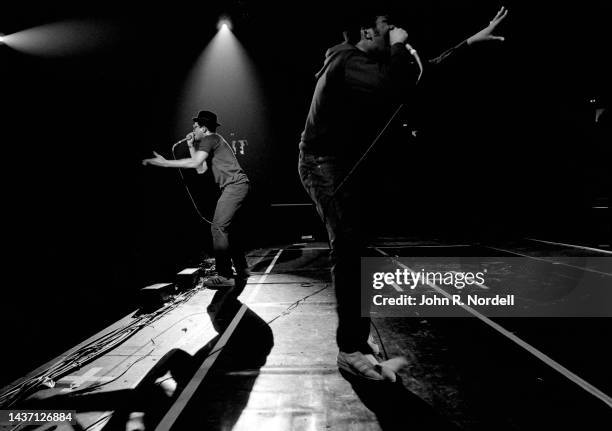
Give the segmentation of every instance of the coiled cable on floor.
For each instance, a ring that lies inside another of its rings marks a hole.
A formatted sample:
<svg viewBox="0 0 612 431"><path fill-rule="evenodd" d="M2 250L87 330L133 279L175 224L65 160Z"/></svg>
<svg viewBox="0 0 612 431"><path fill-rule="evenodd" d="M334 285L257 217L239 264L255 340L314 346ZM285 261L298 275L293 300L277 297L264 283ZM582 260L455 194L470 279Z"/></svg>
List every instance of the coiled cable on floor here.
<svg viewBox="0 0 612 431"><path fill-rule="evenodd" d="M128 324L103 335L77 350L39 373L17 384L11 386L0 394L0 407L5 408L11 407L31 393L39 389L41 385L53 386L57 380L108 352L121 344L141 329L152 324L184 302L188 301L195 293L197 288L180 295L171 303L152 313L140 315Z"/></svg>

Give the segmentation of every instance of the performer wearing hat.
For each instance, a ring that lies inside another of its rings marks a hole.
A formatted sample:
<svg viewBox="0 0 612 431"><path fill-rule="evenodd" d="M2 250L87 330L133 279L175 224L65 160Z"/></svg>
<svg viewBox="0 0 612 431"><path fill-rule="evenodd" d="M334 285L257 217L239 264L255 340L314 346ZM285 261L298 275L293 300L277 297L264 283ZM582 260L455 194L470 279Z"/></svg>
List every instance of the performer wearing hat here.
<svg viewBox="0 0 612 431"><path fill-rule="evenodd" d="M216 268L218 275L205 281L205 285L209 287L231 287L235 284L234 275L232 271L232 262L236 270L236 278L244 280L250 275L244 252L237 241L232 236L232 224L249 191L249 180L240 166L232 149L223 137L215 132L218 126L216 114L210 111L200 111L197 117L193 117L193 132L186 136L191 157L177 160L168 160L154 151L154 158L143 159L143 165L178 168L194 168L201 174L211 168L215 183L221 188L221 195L217 202L211 226L212 237L216 263Z"/></svg>

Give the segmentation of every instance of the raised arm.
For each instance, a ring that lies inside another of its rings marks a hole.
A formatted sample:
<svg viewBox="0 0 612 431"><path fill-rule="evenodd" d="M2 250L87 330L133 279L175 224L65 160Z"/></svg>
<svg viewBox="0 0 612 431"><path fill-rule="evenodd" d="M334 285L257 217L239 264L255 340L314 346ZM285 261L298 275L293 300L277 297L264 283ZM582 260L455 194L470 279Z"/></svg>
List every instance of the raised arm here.
<svg viewBox="0 0 612 431"><path fill-rule="evenodd" d="M457 45L445 51L438 57L428 60L429 63L434 64L439 64L452 55L463 50L466 47L480 42L495 41L504 42L504 36L499 36L492 34L495 32L496 28L505 18L507 16L508 10L502 6L494 18L490 21L488 26L468 38Z"/></svg>
<svg viewBox="0 0 612 431"><path fill-rule="evenodd" d="M480 42L491 41L504 41L504 36L497 36L493 34L496 28L505 18L507 14L508 10L502 6L495 16L490 22L488 26L471 36L466 40L467 44L469 45Z"/></svg>

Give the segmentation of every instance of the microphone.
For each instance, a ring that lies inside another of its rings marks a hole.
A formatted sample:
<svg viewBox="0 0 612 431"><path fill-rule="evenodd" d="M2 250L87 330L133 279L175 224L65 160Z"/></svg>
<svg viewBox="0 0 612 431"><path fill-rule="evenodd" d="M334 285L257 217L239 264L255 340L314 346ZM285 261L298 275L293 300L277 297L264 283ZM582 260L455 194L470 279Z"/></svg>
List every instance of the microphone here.
<svg viewBox="0 0 612 431"><path fill-rule="evenodd" d="M188 141L189 140L194 138L194 137L193 133L189 133L186 137L173 144L173 148L180 144Z"/></svg>
<svg viewBox="0 0 612 431"><path fill-rule="evenodd" d="M415 56L416 53L417 55L417 51L408 43L405 44L406 49L410 52L411 55Z"/></svg>
<svg viewBox="0 0 612 431"><path fill-rule="evenodd" d="M406 48L413 57L415 60L419 68L419 74L417 78L417 83L419 82L423 73L423 66L419 56L416 50L408 43L406 43L405 46Z"/></svg>

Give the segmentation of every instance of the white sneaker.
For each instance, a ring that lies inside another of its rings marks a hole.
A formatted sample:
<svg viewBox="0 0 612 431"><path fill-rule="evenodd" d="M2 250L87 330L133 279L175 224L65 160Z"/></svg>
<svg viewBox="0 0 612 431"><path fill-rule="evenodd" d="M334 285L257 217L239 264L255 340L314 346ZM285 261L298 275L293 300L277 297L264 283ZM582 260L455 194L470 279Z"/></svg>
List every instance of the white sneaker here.
<svg viewBox="0 0 612 431"><path fill-rule="evenodd" d="M384 380L383 375L376 369L379 364L372 354L364 354L358 351L350 353L339 351L337 358L337 364L339 368L353 375L370 380Z"/></svg>
<svg viewBox="0 0 612 431"><path fill-rule="evenodd" d="M404 356L395 357L379 363L377 359L371 354L364 354L360 352L347 353L340 351L337 358L337 363L339 368L356 376L371 380L386 380L391 382L395 382L397 378L396 372L408 365L408 361Z"/></svg>

